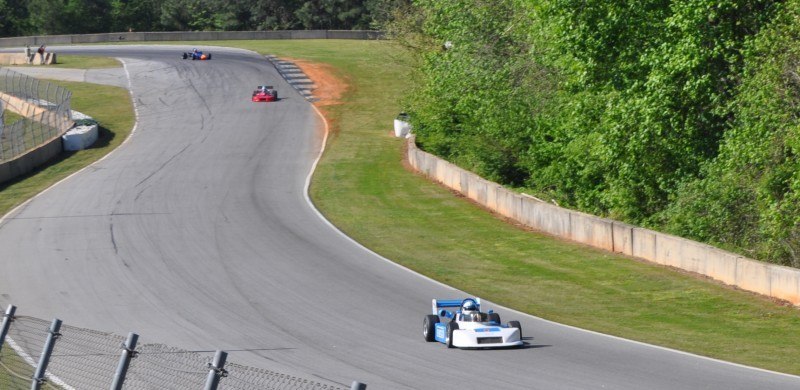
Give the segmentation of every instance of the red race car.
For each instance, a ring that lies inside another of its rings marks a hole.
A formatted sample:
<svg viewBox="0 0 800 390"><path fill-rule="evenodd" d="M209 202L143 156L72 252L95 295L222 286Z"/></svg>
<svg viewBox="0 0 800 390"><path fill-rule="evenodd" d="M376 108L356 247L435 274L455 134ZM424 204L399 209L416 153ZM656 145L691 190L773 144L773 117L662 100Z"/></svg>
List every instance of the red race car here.
<svg viewBox="0 0 800 390"><path fill-rule="evenodd" d="M272 102L278 100L278 92L271 86L258 86L256 90L252 93L252 102Z"/></svg>

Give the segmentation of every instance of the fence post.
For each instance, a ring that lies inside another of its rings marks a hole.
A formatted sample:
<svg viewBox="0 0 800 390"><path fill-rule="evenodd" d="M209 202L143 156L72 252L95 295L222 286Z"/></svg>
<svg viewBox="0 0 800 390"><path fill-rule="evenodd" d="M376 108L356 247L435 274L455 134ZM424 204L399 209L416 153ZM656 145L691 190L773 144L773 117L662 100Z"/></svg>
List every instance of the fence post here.
<svg viewBox="0 0 800 390"><path fill-rule="evenodd" d="M366 384L357 381L353 381L352 385L351 386L351 390L366 390L367 386Z"/></svg>
<svg viewBox="0 0 800 390"><path fill-rule="evenodd" d="M32 380L31 390L39 390L44 382L45 378L46 369L55 344L55 341L60 335L59 331L61 326L62 321L56 318L52 322L42 354L40 357L39 362L33 377Z"/></svg>
<svg viewBox="0 0 800 390"><path fill-rule="evenodd" d="M11 322L13 321L16 307L10 304L7 309L3 318L2 327L0 327L0 352L2 351L2 347L4 343L5 338L9 330Z"/></svg>
<svg viewBox="0 0 800 390"><path fill-rule="evenodd" d="M227 353L218 349L215 354L214 361L208 365L209 371L206 382L205 390L217 390L218 385L221 378L227 376L227 371L223 369L227 358Z"/></svg>
<svg viewBox="0 0 800 390"><path fill-rule="evenodd" d="M131 359L137 355L135 349L138 339L138 334L130 332L123 348L118 366L110 390L121 390L124 382L126 373L128 369Z"/></svg>

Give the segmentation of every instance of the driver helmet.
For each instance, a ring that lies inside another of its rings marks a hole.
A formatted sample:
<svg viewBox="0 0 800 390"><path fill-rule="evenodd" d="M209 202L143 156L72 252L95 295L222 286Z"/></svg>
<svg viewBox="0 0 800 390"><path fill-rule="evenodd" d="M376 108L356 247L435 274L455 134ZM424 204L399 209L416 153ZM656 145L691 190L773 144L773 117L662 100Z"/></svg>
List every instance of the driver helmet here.
<svg viewBox="0 0 800 390"><path fill-rule="evenodd" d="M468 299L469 300L465 300L462 304L462 312L468 312L477 311L478 309L477 304L474 300Z"/></svg>
<svg viewBox="0 0 800 390"><path fill-rule="evenodd" d="M193 50L194 54L195 53L198 51L195 47Z"/></svg>

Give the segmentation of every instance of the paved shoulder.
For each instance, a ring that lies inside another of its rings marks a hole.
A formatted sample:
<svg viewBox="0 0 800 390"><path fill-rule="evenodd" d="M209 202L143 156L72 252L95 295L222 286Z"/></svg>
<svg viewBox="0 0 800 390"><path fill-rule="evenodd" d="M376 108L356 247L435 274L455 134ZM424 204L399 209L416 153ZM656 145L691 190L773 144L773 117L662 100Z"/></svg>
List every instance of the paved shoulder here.
<svg viewBox="0 0 800 390"><path fill-rule="evenodd" d="M39 78L79 82L84 82L128 88L128 81L123 67L113 68L86 69L51 68L45 67L4 67L7 69L33 77Z"/></svg>

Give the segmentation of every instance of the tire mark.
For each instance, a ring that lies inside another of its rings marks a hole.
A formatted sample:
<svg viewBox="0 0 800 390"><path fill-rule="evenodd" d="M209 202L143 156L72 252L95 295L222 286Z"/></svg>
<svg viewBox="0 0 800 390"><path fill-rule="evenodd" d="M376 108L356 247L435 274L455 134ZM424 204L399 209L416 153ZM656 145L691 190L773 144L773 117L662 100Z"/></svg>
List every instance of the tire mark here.
<svg viewBox="0 0 800 390"><path fill-rule="evenodd" d="M139 186L148 180L152 177L157 173L164 169L165 167L177 157L187 150L191 145L192 144L188 144L182 149L177 153L171 157L160 166L154 171L135 185L134 187L138 187Z"/></svg>
<svg viewBox="0 0 800 390"><path fill-rule="evenodd" d="M113 215L110 219L110 236L115 255L120 258L120 260L125 267L127 268L131 268L128 262L127 262L122 258L119 256L119 252L117 243L115 237L113 219Z"/></svg>

